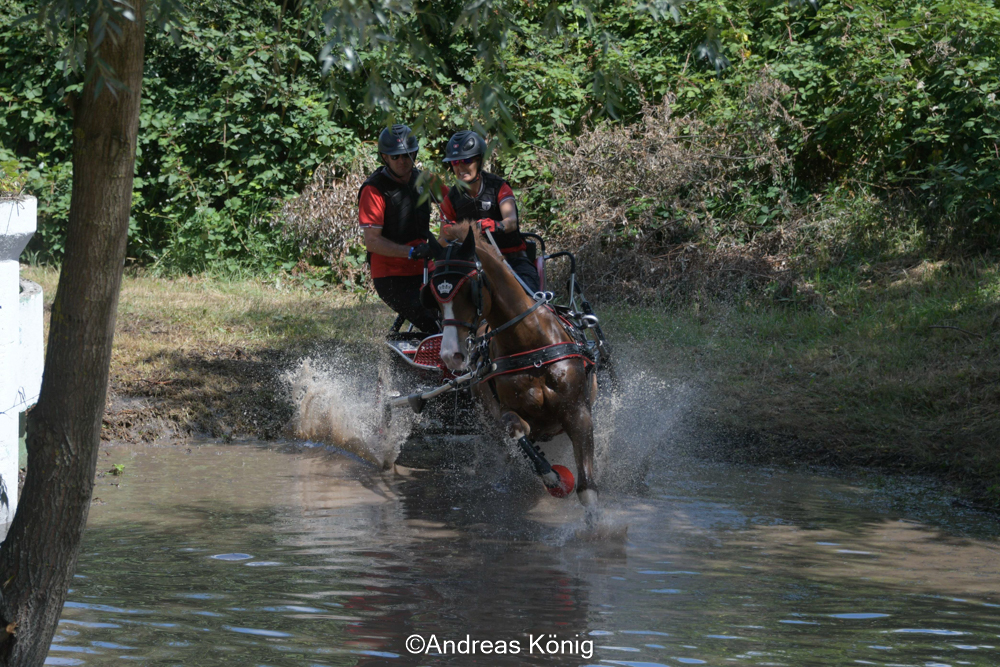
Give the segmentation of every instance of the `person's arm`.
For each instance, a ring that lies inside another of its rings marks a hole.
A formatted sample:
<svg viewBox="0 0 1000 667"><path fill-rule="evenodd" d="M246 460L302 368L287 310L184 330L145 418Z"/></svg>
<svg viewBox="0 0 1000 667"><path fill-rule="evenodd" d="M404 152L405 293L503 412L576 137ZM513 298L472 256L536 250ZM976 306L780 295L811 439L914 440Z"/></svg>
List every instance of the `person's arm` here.
<svg viewBox="0 0 1000 667"><path fill-rule="evenodd" d="M399 244L383 237L381 228L365 227L363 230L365 247L367 251L376 254L389 257L409 257L412 246Z"/></svg>
<svg viewBox="0 0 1000 667"><path fill-rule="evenodd" d="M364 245L368 252L388 257L409 257L411 246L396 243L382 236L382 229L384 220L385 204L383 197L373 186L367 186L362 191L359 201L359 222L364 234Z"/></svg>
<svg viewBox="0 0 1000 667"><path fill-rule="evenodd" d="M513 192L509 185L504 183L498 194L500 212L503 217L500 222L503 227L503 231L507 233L519 231L517 208Z"/></svg>
<svg viewBox="0 0 1000 667"><path fill-rule="evenodd" d="M500 221L503 227L503 232L517 232L519 229L516 205L514 199L510 198L500 203L500 209L503 219Z"/></svg>

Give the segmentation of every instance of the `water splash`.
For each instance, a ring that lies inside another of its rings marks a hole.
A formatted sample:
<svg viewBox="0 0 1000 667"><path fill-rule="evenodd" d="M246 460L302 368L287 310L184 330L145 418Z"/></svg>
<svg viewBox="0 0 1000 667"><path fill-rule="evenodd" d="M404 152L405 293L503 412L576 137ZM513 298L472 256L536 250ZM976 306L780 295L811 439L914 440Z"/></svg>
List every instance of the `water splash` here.
<svg viewBox="0 0 1000 667"><path fill-rule="evenodd" d="M291 436L336 446L383 468L391 468L404 445L421 455L416 458L433 467L441 461L468 464L483 485L505 485L514 479L533 476L513 443L485 424L461 424L462 428L487 437L462 436L460 444L452 443L455 438L441 433L451 432L426 414L416 417L407 409L395 409L388 420L384 402L391 395L414 391L414 378L393 370L391 361L383 358L378 365L343 354L323 359L307 358L286 376L296 413L288 428ZM675 439L684 412L693 400L694 390L686 384L670 381L646 369L645 365L622 357L618 359L618 380L613 390L602 386L594 412L596 477L602 496L628 495L642 490L655 453ZM566 465L576 474L575 462L569 440L563 436L542 445L551 462ZM463 418L477 420L475 413L466 413ZM448 395L435 400L450 401ZM605 527L614 532L617 526ZM530 484L534 479L521 480Z"/></svg>
<svg viewBox="0 0 1000 667"><path fill-rule="evenodd" d="M618 379L613 388L602 387L594 412L596 462L598 478L603 491L628 493L643 488L654 456L657 451L676 441L683 416L695 399L695 391L690 385L665 378L647 369L648 365L620 356L616 359Z"/></svg>
<svg viewBox="0 0 1000 667"><path fill-rule="evenodd" d="M295 411L287 430L292 437L335 446L385 469L392 467L409 433L411 421L403 418L384 419L384 401L392 392L387 373L373 373L372 365L353 363L347 356L338 356L321 360L307 358L285 376Z"/></svg>

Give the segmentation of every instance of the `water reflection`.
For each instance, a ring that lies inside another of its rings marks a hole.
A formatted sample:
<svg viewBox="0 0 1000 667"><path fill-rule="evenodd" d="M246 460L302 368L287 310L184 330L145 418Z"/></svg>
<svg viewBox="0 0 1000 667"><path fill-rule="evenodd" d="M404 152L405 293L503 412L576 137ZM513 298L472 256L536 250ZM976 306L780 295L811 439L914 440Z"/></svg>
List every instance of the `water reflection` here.
<svg viewBox="0 0 1000 667"><path fill-rule="evenodd" d="M577 504L531 495L512 477L417 471L394 479L322 451L279 451L263 447L202 445L108 450L108 461L129 463L117 486L99 484L79 569L47 664L104 665L128 660L151 665L425 665L932 664L990 665L1000 663L1000 606L997 531L987 518L954 512L931 494L916 502L912 488L888 494L845 480L664 459L643 497L609 494L612 521L629 525L628 542L596 543L574 539L581 517ZM434 655L436 645L451 640L457 652L476 643L477 655ZM412 656L405 642L418 634L427 652ZM560 652L544 651L550 634Z"/></svg>

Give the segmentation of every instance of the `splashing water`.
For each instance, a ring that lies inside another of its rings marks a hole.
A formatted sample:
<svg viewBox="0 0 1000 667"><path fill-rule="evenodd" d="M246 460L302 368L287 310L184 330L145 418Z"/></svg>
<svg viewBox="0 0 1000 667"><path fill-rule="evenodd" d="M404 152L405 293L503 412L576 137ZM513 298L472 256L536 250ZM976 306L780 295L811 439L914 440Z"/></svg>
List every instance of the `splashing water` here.
<svg viewBox="0 0 1000 667"><path fill-rule="evenodd" d="M694 400L695 389L684 383L674 382L649 371L636 361L619 357L617 361L618 379L612 392L603 387L594 409L596 464L602 490L629 492L642 487L655 453L674 439L683 415Z"/></svg>
<svg viewBox="0 0 1000 667"><path fill-rule="evenodd" d="M385 469L392 466L410 431L411 420L396 418L387 423L383 418L384 403L391 389L373 375L370 364L358 369L347 357L337 357L321 360L306 358L284 377L289 388L295 411L287 431L294 437L335 446Z"/></svg>
<svg viewBox="0 0 1000 667"><path fill-rule="evenodd" d="M405 408L393 410L388 420L385 401L392 395L414 391L413 378L403 375L394 381L391 361L383 358L378 366L345 354L323 359L307 358L285 377L296 411L288 429L293 437L339 447L384 469L391 468L405 444L444 452L455 447L447 435L414 431L414 424L427 422L426 414L418 417ZM595 473L603 497L642 490L654 454L674 438L684 410L693 402L694 390L687 384L672 382L646 369L642 363L619 357L618 380L613 390L602 386L594 411L595 439ZM471 472L484 484L495 484L519 477L530 486L533 475L513 442L502 443L498 432L474 423L463 425L486 436L462 440L465 455L474 459ZM576 471L570 440L562 436L541 446L552 463L561 463ZM437 457L426 454L418 458L454 460L456 456ZM447 394L436 401L451 401ZM479 419L467 414L464 419Z"/></svg>

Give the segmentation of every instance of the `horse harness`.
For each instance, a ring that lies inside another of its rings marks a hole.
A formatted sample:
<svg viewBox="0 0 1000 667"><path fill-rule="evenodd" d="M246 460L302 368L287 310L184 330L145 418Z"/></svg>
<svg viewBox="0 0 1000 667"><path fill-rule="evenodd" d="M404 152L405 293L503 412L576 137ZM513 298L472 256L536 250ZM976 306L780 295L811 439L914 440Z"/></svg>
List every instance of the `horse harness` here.
<svg viewBox="0 0 1000 667"><path fill-rule="evenodd" d="M474 261L453 257L457 245L448 245L444 258L434 260L433 269L420 294L420 301L426 308L451 302L466 282L470 283L472 301L476 311L475 322L466 322L455 319L443 319L442 326L462 326L468 329L472 351L470 361L476 369L466 376L470 385L486 382L497 402L501 403L494 379L500 375L530 371L567 359L581 358L588 373L596 367L596 355L587 344L583 329L587 326L586 316L579 318L584 326L575 325L576 314L567 309L551 306L552 292L533 294L535 303L523 312L496 328L477 336L478 326L484 321L482 295L484 289L489 290L490 286L477 257ZM546 307L557 316L573 340L500 357L490 360L489 341L499 333L514 326L540 307ZM574 490L575 482L570 471L563 466L550 464L542 450L524 434L516 441L551 495L563 498ZM419 413L426 399L420 394L414 394L405 399L415 411ZM459 378L434 391L458 388Z"/></svg>
<svg viewBox="0 0 1000 667"><path fill-rule="evenodd" d="M526 310L498 327L478 336L473 334L484 320L482 309L482 292L490 286L479 261L463 260L452 257L458 245L448 245L445 250L445 258L433 260L433 267L427 282L421 289L420 299L425 308L436 305L431 300L441 303L450 303L466 282L470 283L472 303L476 310L475 323L452 319L444 319L441 326L461 326L469 329L472 352L470 361L476 364L474 384L488 380L492 391L496 395L493 377L536 369L570 358L582 358L589 372L596 364L595 355L587 344L581 327L573 323L569 318L573 315L566 309L561 313L549 303L552 293L538 293L534 295L535 303ZM542 306L554 313L574 340L550 345L501 357L491 361L488 342L499 333L514 326Z"/></svg>

